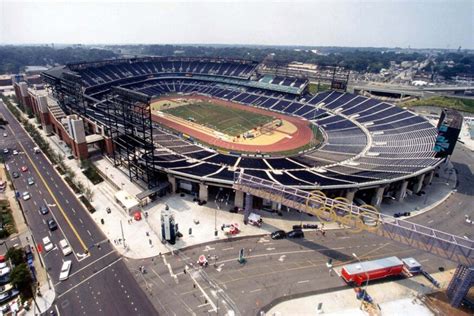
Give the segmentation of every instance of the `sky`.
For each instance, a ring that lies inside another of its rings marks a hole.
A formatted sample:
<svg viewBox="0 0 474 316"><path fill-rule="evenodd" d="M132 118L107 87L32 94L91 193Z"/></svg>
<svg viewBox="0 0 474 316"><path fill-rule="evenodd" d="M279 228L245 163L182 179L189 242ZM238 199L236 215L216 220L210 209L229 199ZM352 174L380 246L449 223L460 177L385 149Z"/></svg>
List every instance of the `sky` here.
<svg viewBox="0 0 474 316"><path fill-rule="evenodd" d="M0 0L0 44L34 44L49 43L82 44L238 44L328 46L439 48L474 48L474 0L378 0L272 1L268 0L188 1L171 0L141 1L113 1L109 0L85 1L76 0L62 1L48 1Z"/></svg>

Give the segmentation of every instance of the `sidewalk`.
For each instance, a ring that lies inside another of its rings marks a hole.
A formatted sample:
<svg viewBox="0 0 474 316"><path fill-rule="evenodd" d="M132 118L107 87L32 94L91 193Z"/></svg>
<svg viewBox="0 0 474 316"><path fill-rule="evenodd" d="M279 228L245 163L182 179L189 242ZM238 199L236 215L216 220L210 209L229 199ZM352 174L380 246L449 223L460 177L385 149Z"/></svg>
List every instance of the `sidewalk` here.
<svg viewBox="0 0 474 316"><path fill-rule="evenodd" d="M262 216L264 223L261 228L255 226L243 225L243 214L229 213L230 205L225 205L219 211L213 201L208 201L207 205L201 206L192 201L193 197L189 195L182 197L178 194L168 195L144 207L143 211L148 213L148 217L143 216L141 221L134 221L115 201L115 194L118 190L123 189L133 196L144 190L136 184L131 182L124 172L114 167L107 158L92 161L96 167L107 177L105 181L96 185L92 184L80 169L80 162L74 159L65 159L65 163L76 173L76 178L94 192L91 202L97 212L89 214L119 252L126 257L135 259L146 258L178 249L212 241L233 238L225 235L220 228L224 224L239 224L241 231L236 237L249 236L268 234L279 229L287 231L292 230L292 225L307 224L320 224L316 218L303 213L293 212L283 212L283 216L263 211L254 211ZM382 205L382 212L391 215L400 212L411 212L411 217L429 210L446 199L452 194L456 184L456 174L452 171L452 166L448 165L446 169L439 171L439 177L434 177L431 185L423 189L427 193L422 196L410 195L403 202L386 203ZM161 243L161 215L168 204L183 237L177 240L175 245ZM41 129L40 131L56 152L66 156L70 155L70 149L55 135L47 137ZM340 228L337 223L325 223L324 229L336 229ZM214 235L215 228L218 232L218 237ZM105 211L109 206L110 214Z"/></svg>
<svg viewBox="0 0 474 316"><path fill-rule="evenodd" d="M421 214L432 209L440 204L450 197L454 193L456 192L457 175L452 164L448 163L447 165L443 163L440 169L434 172L440 176L433 178L432 183L421 190L426 193L420 196L415 194L407 195L403 201L394 201L390 204L386 203L382 204L381 208L381 212L388 215L393 215L397 213L411 212L411 217Z"/></svg>
<svg viewBox="0 0 474 316"><path fill-rule="evenodd" d="M435 315L428 307L423 304L419 298L428 294L439 291L423 275L418 275L413 277L396 281L382 283L378 283L373 285L369 284L367 292L373 299L376 306L380 306L379 312L372 315L414 315L418 316L429 315ZM270 308L265 315L314 315L320 313L326 315L339 315L343 316L362 315L371 315L360 309L361 301L357 299L354 289L348 286L348 288L343 290L315 295L284 301ZM450 270L433 274L434 278L439 281L442 289L445 289L454 273L454 270ZM318 311L318 304L322 304L322 309Z"/></svg>

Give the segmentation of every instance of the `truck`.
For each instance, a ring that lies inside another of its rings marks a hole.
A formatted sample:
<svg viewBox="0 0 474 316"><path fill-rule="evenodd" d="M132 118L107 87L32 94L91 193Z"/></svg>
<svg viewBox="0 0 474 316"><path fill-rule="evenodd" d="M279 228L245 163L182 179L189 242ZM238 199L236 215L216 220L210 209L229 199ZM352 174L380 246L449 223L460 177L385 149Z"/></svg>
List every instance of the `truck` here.
<svg viewBox="0 0 474 316"><path fill-rule="evenodd" d="M355 284L360 287L365 282L388 277L400 275L403 271L404 265L402 261L397 257L394 256L370 261L358 262L343 266L341 270L341 276L348 284Z"/></svg>

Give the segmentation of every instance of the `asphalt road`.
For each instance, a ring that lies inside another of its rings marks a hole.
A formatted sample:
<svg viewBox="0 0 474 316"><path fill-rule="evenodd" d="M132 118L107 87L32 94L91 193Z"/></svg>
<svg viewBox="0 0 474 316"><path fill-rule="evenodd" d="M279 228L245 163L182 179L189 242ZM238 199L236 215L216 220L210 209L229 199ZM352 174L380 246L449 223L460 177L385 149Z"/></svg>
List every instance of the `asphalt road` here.
<svg viewBox="0 0 474 316"><path fill-rule="evenodd" d="M329 231L324 238L319 232L306 232L306 238L299 240L271 240L269 236L248 238L227 242L221 242L205 246L201 246L180 252L176 255L168 255L151 259L132 261L128 262L129 267L134 271L136 280L154 297L153 302L159 313L177 315L217 313L224 315L230 309L237 315L257 315L260 309L272 303L276 298L288 296L306 295L348 288L342 279L335 273L330 274L326 264L329 258L333 259L333 266L337 268L344 264L355 261L352 252L362 260L396 255L402 258L415 257L428 272L436 272L441 268L454 268L456 264L371 234L354 234L347 231ZM201 254L210 256L209 261L210 265L205 269L196 264ZM240 248L243 248L247 259L246 264L240 264L237 259ZM141 273L138 268L141 265L145 266L146 273ZM190 268L184 273L186 265Z"/></svg>
<svg viewBox="0 0 474 316"><path fill-rule="evenodd" d="M41 246L43 237L49 236L55 247L46 254L43 249L42 255L56 292L56 309L63 315L81 314L96 315L154 315L156 311L144 292L137 283L119 255L108 242L105 236L95 224L77 198L42 153L35 154L33 149L35 145L13 116L0 100L0 111L9 123L1 133L7 133L7 137L0 136L0 149L9 148L9 153L4 155L6 165L10 175L16 170L21 176L13 180L15 188L21 194L27 190L32 198L28 200L19 199L36 242ZM62 282L58 280L62 262L67 259L73 262L69 278ZM65 258L59 248L59 240L67 239L74 253ZM54 218L59 226L58 230L50 232L46 224L46 219ZM48 215L41 215L38 208L42 205L47 205L50 211ZM27 177L34 177L35 185L28 186ZM21 166L26 166L29 170L25 172L20 171ZM19 151L18 155L12 155L14 149ZM39 259L35 253L35 260Z"/></svg>
<svg viewBox="0 0 474 316"><path fill-rule="evenodd" d="M224 313L232 309L237 315L255 315L261 309L280 297L312 294L346 288L346 284L333 272L331 276L325 262L332 258L334 267L355 261L352 252L362 259L371 259L395 255L402 257L415 257L429 273L456 267L455 263L368 233L353 234L347 231L328 231L324 237L314 232L307 233L305 240L286 240L274 241L268 237L255 237L194 247L175 254L143 260L126 260L119 257L107 243L102 244L100 251L95 244L106 239L42 156L33 154L30 140L15 129L15 136L21 143L26 142L25 149L35 162L44 177L51 177L47 183L58 184L54 191L57 199L66 211L71 225L66 220L61 212L52 207L52 211L77 254L81 253L84 247L70 226L76 227L77 233L91 253L86 259L74 261L71 277L65 284L56 282L62 257L57 249L45 256L46 265L51 269L58 294L58 309L64 314L86 310L90 314L104 313L131 314L151 314L155 313L175 315ZM463 220L466 214L474 216L472 206L474 187L473 167L474 163L474 154L459 144L452 161L458 173L459 181L457 192L444 203L431 211L411 219L415 222L455 234L472 238L474 228ZM43 221L45 216L40 215L34 202L27 201L24 206L37 240L49 233ZM37 205L43 199L35 197L45 195L46 203L55 204L47 196L47 190L37 178L37 192L30 190ZM200 254L209 255L210 266L204 269L195 264ZM12 163L12 168L20 168L22 164L28 164L29 160L19 157L8 156ZM248 263L242 265L237 262L238 250L244 248ZM22 183L26 174L14 181L20 191L26 189L26 183ZM52 233L52 240L57 244L62 234L60 230ZM137 283L150 298L155 310L151 306L144 293L139 291ZM0 111L12 122L10 115L0 106ZM139 266L145 266L146 273L140 272ZM132 273L127 272L126 264Z"/></svg>
<svg viewBox="0 0 474 316"><path fill-rule="evenodd" d="M159 313L176 315L225 313L230 309L237 315L256 315L263 308L275 303L275 299L303 295L307 295L347 288L346 284L334 272L331 276L326 265L329 258L333 259L333 266L337 267L354 261L353 252L363 261L395 255L401 258L414 257L422 264L425 271L432 273L457 267L455 263L381 237L367 233L354 234L348 231L327 231L325 238L316 232L308 232L304 240L271 240L268 236L247 238L235 241L211 243L206 246L197 246L174 255L167 255L151 259L128 261L129 266L140 285L154 298L152 301ZM409 220L453 234L473 238L474 226L465 222L465 214L474 218L472 205L474 193L474 156L471 151L459 144L451 160L456 168L459 182L456 193L442 204L430 211ZM204 269L195 264L201 254L210 256L208 267ZM238 253L241 248L245 249L247 263L242 265L237 262ZM146 273L139 272L139 266L145 266ZM429 187L424 190L429 194ZM184 273L186 265L188 270Z"/></svg>

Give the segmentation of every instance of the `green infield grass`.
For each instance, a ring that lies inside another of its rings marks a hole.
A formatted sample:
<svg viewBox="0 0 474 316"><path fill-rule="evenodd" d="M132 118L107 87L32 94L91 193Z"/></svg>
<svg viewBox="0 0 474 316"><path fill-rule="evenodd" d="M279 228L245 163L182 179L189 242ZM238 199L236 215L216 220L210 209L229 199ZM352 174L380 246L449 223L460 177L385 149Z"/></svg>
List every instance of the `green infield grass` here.
<svg viewBox="0 0 474 316"><path fill-rule="evenodd" d="M205 102L197 102L167 109L162 109L161 111L210 128L231 136L236 136L252 129L270 122L274 120L274 117L234 108L228 106Z"/></svg>

